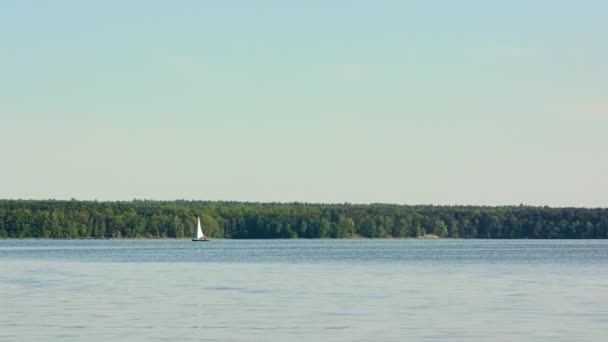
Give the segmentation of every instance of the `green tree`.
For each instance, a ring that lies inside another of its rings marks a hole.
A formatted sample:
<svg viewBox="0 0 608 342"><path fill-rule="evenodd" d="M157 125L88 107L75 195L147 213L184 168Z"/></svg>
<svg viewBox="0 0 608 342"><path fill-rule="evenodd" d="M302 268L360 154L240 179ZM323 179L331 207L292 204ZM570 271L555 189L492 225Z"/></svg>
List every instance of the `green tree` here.
<svg viewBox="0 0 608 342"><path fill-rule="evenodd" d="M433 232L434 234L440 237L445 237L448 235L448 231L447 226L444 222L444 221L440 219L436 219L434 223L434 227Z"/></svg>

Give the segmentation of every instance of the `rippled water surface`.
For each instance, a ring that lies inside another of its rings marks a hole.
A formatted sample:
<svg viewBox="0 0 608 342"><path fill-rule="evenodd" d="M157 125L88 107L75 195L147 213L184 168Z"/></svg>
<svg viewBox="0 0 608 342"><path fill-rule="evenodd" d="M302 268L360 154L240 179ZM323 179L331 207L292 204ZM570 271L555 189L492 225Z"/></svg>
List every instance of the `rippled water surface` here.
<svg viewBox="0 0 608 342"><path fill-rule="evenodd" d="M450 240L215 240L207 243L183 240L0 240L0 341L312 341L605 341L608 334L608 241Z"/></svg>

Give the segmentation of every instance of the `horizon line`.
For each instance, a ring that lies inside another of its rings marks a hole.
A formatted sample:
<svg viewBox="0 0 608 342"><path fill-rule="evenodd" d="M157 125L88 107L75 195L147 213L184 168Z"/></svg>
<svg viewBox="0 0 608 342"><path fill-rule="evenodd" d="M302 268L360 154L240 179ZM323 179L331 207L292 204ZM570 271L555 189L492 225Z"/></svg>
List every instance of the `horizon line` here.
<svg viewBox="0 0 608 342"><path fill-rule="evenodd" d="M561 206L539 205L526 204L522 203L516 204L502 204L498 205L482 204L443 204L421 203L416 204L388 202L323 202L301 201L262 201L240 200L230 200L188 199L158 199L134 198L129 200L85 199L69 198L71 199L51 198L42 199L38 198L0 198L0 201L28 201L32 202L36 201L77 202L112 203L154 202L165 203L188 202L217 203L261 204L270 204L283 205L292 204L315 205L344 205L359 206L382 205L418 207L484 207L489 208L523 207L538 208L563 209L571 208L580 209L608 209L608 207L597 206L593 207L589 206Z"/></svg>

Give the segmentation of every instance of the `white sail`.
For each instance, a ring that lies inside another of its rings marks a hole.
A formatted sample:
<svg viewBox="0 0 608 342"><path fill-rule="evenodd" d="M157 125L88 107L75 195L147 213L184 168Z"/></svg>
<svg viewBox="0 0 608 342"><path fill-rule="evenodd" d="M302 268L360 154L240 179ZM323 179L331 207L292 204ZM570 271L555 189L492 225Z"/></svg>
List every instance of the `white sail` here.
<svg viewBox="0 0 608 342"><path fill-rule="evenodd" d="M196 231L193 239L197 240L203 238L204 236L203 232L202 231L200 221L200 217L198 217L197 231Z"/></svg>

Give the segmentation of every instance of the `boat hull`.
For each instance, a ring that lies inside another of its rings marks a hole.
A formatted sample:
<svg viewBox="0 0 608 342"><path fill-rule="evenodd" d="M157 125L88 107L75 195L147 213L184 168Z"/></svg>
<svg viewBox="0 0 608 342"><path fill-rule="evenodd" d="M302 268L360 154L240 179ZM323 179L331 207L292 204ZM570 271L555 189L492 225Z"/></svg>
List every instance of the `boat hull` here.
<svg viewBox="0 0 608 342"><path fill-rule="evenodd" d="M192 239L192 241L199 242L199 241L201 242L206 241L210 241L210 239L206 239L207 238L203 239Z"/></svg>

